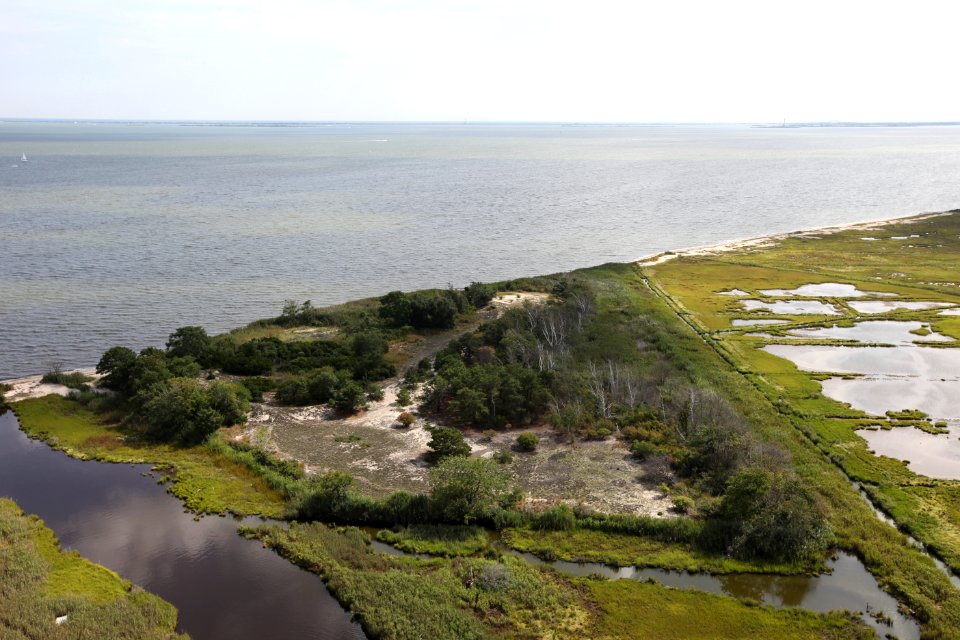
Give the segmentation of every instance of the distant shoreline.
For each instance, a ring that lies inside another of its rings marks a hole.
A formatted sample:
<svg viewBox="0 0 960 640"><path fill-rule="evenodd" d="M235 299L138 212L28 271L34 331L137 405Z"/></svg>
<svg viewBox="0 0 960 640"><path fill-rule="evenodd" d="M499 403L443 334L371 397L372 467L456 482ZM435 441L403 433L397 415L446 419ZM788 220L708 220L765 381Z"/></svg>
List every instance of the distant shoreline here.
<svg viewBox="0 0 960 640"><path fill-rule="evenodd" d="M692 246L676 250L670 250L643 256L631 262L643 266L652 266L677 257L697 255L708 255L727 252L750 247L760 246L769 242L779 241L791 237L817 234L827 235L850 230L866 230L898 223L908 223L951 214L959 210L938 211L904 216L888 217L847 224L797 230L754 237L731 240L713 244Z"/></svg>
<svg viewBox="0 0 960 640"><path fill-rule="evenodd" d="M512 126L613 127L744 127L766 129L829 128L880 128L960 126L960 121L896 121L874 122L838 121L780 123L776 122L660 122L576 121L513 121L399 120L261 120L147 119L125 118L37 118L8 116L0 118L0 124L85 124L150 125L233 127L285 127L346 126Z"/></svg>

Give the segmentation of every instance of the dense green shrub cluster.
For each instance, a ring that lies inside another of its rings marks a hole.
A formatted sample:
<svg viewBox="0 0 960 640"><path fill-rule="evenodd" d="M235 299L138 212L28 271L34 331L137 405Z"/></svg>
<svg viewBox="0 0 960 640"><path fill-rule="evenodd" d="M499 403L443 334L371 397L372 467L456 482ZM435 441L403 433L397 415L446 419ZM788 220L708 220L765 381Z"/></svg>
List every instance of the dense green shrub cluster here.
<svg viewBox="0 0 960 640"><path fill-rule="evenodd" d="M467 311L470 304L464 292L450 290L419 292L407 294L399 291L392 292L380 298L379 316L390 326L397 327L410 326L419 329L449 329L453 327L458 315Z"/></svg>
<svg viewBox="0 0 960 640"><path fill-rule="evenodd" d="M172 378L154 384L138 394L139 408L135 414L137 424L147 436L155 440L185 444L196 444L203 441L220 427L233 425L245 421L249 395L245 388L240 385L217 382L205 386L193 378Z"/></svg>

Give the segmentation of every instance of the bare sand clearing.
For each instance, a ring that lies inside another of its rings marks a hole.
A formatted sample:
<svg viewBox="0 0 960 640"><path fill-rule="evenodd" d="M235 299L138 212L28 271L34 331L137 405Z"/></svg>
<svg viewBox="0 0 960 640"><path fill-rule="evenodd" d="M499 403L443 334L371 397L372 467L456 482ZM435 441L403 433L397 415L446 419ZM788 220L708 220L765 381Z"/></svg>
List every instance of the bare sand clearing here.
<svg viewBox="0 0 960 640"><path fill-rule="evenodd" d="M12 402L54 394L62 396L68 395L71 389L63 385L43 383L41 374L14 379L1 381L2 384L10 385L12 389L4 393L6 400ZM85 369L77 369L66 373L78 372L96 379L100 377L92 367Z"/></svg>
<svg viewBox="0 0 960 640"><path fill-rule="evenodd" d="M937 212L925 214L887 218L851 224L795 231L753 238L736 240L710 245L695 246L675 251L663 252L642 257L634 262L640 266L653 266L681 256L703 256L747 249L773 246L785 239L793 237L805 237L811 239L817 239L822 236L850 230L871 230L895 224L907 224L950 214L947 212Z"/></svg>

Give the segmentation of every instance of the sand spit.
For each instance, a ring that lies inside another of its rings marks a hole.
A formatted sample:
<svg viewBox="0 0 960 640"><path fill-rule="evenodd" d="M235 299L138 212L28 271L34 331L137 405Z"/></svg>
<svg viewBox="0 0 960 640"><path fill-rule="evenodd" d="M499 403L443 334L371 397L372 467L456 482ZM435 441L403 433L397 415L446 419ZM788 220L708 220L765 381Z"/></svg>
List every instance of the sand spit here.
<svg viewBox="0 0 960 640"><path fill-rule="evenodd" d="M12 402L33 398L37 398L52 394L67 396L72 389L63 385L43 383L41 374L19 378L0 381L1 384L9 385L13 388L3 394L7 401ZM96 379L100 377L93 368L85 368L64 372L69 373L78 372Z"/></svg>
<svg viewBox="0 0 960 640"><path fill-rule="evenodd" d="M950 214L950 212L936 212L916 215L885 218L851 224L800 230L745 239L734 240L716 244L696 246L644 256L633 262L640 266L653 266L681 256L703 256L741 250L767 247L791 237L803 237L814 239L822 236L850 230L871 230L895 224L907 224Z"/></svg>

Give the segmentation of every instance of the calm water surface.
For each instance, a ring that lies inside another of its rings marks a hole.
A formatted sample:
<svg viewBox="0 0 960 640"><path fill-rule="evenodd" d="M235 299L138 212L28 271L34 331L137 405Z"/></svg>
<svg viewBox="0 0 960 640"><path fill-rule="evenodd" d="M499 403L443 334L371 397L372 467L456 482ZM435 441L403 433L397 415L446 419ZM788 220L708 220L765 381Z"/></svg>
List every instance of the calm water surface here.
<svg viewBox="0 0 960 640"><path fill-rule="evenodd" d="M790 230L960 207L960 127L767 129L732 126L356 125L278 127L0 122L0 379L42 371L49 360L62 360L69 366L89 366L112 344L161 345L173 328L198 322L217 332L278 312L286 298L324 304L391 291L553 272L615 260L631 260L657 251Z"/></svg>
<svg viewBox="0 0 960 640"><path fill-rule="evenodd" d="M316 576L301 570L256 542L238 537L236 520L210 516L197 521L148 474L151 465L123 465L78 461L24 436L13 413L0 414L0 496L11 497L25 512L39 515L56 534L64 549L73 549L174 604L180 610L179 627L197 640L258 640L267 639L360 640L365 637Z"/></svg>

